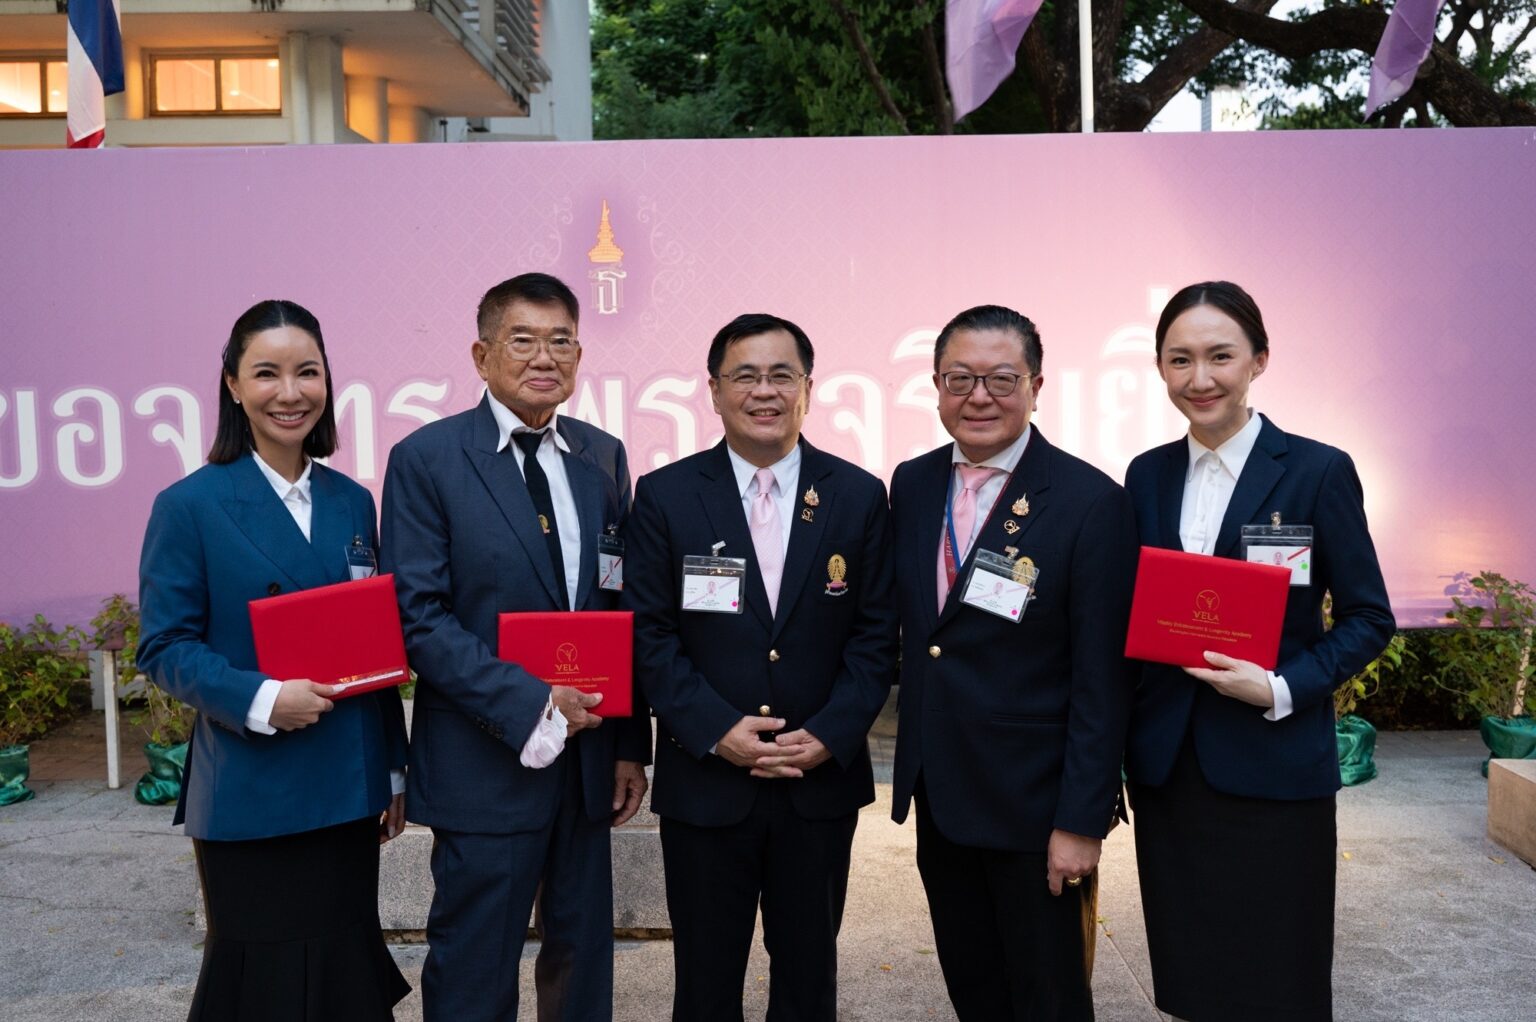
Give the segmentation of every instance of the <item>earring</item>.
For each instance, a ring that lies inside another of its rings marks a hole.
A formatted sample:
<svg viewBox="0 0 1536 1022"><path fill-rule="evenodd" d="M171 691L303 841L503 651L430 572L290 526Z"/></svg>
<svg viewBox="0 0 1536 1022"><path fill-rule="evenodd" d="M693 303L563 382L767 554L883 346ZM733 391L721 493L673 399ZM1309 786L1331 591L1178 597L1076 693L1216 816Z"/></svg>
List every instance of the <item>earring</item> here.
<svg viewBox="0 0 1536 1022"><path fill-rule="evenodd" d="M241 403L240 399L238 397L234 397L233 400L236 405L240 405Z"/></svg>

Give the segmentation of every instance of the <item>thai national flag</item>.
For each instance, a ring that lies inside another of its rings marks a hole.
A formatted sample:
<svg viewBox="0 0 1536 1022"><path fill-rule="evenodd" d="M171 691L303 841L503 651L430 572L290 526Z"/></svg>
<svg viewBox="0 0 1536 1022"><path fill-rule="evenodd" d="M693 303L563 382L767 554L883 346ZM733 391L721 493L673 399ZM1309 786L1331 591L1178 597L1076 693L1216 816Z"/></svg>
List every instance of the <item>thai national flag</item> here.
<svg viewBox="0 0 1536 1022"><path fill-rule="evenodd" d="M124 92L124 66L118 0L70 0L68 8L68 39L67 44L68 80L67 145L72 148L100 147L104 141L105 127L104 96Z"/></svg>

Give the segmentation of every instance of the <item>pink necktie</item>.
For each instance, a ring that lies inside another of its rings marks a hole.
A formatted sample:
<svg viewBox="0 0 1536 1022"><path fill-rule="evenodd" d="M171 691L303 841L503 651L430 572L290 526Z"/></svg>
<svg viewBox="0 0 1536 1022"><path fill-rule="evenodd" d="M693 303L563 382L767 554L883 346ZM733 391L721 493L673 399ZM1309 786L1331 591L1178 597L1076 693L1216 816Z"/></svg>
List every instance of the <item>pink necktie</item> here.
<svg viewBox="0 0 1536 1022"><path fill-rule="evenodd" d="M948 548L948 522L944 523L938 554L937 588L938 604L941 613L954 584L958 571L968 552L977 516L977 493L989 478L1001 470L993 468L962 465L957 466L961 488L954 496L951 510L956 540L961 548L953 552L953 561Z"/></svg>
<svg viewBox="0 0 1536 1022"><path fill-rule="evenodd" d="M751 506L750 527L757 560L767 594L771 612L776 613L776 603L782 574L784 553L779 515L771 493L775 480L771 469L763 468L756 472L757 491Z"/></svg>

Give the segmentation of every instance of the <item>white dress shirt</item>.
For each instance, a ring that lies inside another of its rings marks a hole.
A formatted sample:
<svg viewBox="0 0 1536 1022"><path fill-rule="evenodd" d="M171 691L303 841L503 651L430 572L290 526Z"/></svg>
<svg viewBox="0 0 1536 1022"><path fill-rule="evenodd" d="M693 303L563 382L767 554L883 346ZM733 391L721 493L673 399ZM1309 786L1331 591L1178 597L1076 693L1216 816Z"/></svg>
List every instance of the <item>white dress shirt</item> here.
<svg viewBox="0 0 1536 1022"><path fill-rule="evenodd" d="M1015 441L1003 450L981 462L971 463L961 451L958 443L952 444L952 464L957 465L972 465L1002 470L992 475L976 493L976 512L970 537L955 537L961 544L961 551L956 552L957 559L963 559L963 555L967 554L986 522L994 505L1002 493L1023 455L1032 434L1032 425L1028 425ZM957 488L960 484L957 473L951 468L951 490Z"/></svg>
<svg viewBox="0 0 1536 1022"><path fill-rule="evenodd" d="M775 482L772 497L778 515L781 531L781 550L786 552L793 522L796 516L795 508L801 459L801 450L798 442L785 457L767 467L773 474ZM758 469L735 452L727 445L727 451L747 520L750 524L752 503L757 494L756 475ZM742 552L725 550L725 556L741 556Z"/></svg>
<svg viewBox="0 0 1536 1022"><path fill-rule="evenodd" d="M269 466L253 449L252 456L258 468L271 485L307 541L311 539L311 525L313 509L311 486L311 475L313 463L307 460L298 480L290 482ZM262 682L250 706L245 723L248 730L267 735L274 735L278 730L270 724L270 718L283 681L269 678ZM390 770L392 795L399 795L405 791L405 776L403 771Z"/></svg>
<svg viewBox="0 0 1536 1022"><path fill-rule="evenodd" d="M487 399L498 429L497 452L504 452L509 444L521 472L525 461L523 450L510 439L513 433L543 433L536 456L548 480L559 537L569 605L567 609L574 610L580 581L582 536L578 510L566 471L563 454L569 452L569 445L556 429L556 416L552 414L548 423L540 430L533 430L516 414L487 392ZM535 727L520 750L520 763L535 770L551 765L563 750L566 737L567 720L553 704L551 695Z"/></svg>
<svg viewBox="0 0 1536 1022"><path fill-rule="evenodd" d="M1262 429L1262 419L1250 410L1249 419L1241 429L1214 450L1208 449L1191 435L1187 436L1189 463L1183 493L1179 531L1181 545L1186 552L1213 555L1223 520L1238 480ZM1294 711L1291 695L1284 678L1269 670L1267 675L1273 696L1274 706L1264 714L1267 720L1278 721Z"/></svg>

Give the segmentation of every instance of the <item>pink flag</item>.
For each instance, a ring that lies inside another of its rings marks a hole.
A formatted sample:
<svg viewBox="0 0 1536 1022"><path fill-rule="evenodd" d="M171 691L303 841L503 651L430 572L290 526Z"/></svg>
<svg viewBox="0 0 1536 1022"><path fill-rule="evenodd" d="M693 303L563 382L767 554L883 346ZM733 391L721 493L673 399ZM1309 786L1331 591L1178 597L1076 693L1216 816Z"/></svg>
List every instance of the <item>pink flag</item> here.
<svg viewBox="0 0 1536 1022"><path fill-rule="evenodd" d="M984 103L1001 83L1013 72L1019 43L1044 0L948 0L946 15L947 76L957 121Z"/></svg>
<svg viewBox="0 0 1536 1022"><path fill-rule="evenodd" d="M1401 97L1413 84L1417 71L1432 47L1438 15L1444 0L1397 0L1373 58L1368 97L1364 115L1367 120L1381 107Z"/></svg>

